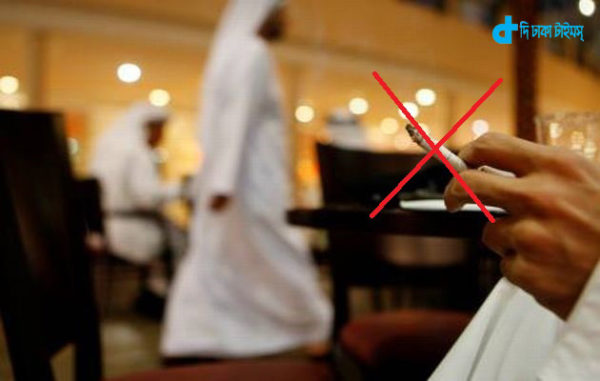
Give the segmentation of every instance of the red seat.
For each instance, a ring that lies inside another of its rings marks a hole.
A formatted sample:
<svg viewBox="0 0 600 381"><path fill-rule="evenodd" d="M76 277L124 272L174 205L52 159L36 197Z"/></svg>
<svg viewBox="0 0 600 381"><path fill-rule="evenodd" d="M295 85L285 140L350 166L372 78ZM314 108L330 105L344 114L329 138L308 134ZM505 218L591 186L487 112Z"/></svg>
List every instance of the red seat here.
<svg viewBox="0 0 600 381"><path fill-rule="evenodd" d="M470 321L471 315L466 313L440 310L401 310L392 312L374 314L358 318L350 322L341 330L340 346L361 368L382 369L395 369L408 372L407 366L421 373L431 373Z"/></svg>
<svg viewBox="0 0 600 381"><path fill-rule="evenodd" d="M229 361L206 365L171 368L147 372L115 379L111 379L111 381L226 381L329 381L334 380L332 372L326 363L292 360L257 360L255 361Z"/></svg>

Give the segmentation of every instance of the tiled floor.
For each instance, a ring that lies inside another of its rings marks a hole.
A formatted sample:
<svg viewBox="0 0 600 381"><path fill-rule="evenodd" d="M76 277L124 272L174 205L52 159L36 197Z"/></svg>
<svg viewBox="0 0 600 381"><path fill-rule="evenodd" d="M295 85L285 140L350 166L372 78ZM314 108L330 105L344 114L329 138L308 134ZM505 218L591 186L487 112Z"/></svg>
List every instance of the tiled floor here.
<svg viewBox="0 0 600 381"><path fill-rule="evenodd" d="M133 312L131 307L138 289L137 275L130 270L121 270L116 273L113 289L110 312L101 322L101 334L103 354L104 376L108 378L161 367L161 358L159 352L159 346L161 327L160 322L149 318L143 317ZM71 348L67 348L56 357L53 364L57 381L73 381L71 372L73 361L73 352ZM0 381L13 381L2 328L0 324ZM102 310L106 316L105 300L103 304L103 288L102 284L99 289L98 297ZM301 350L281 354L281 357L295 357L304 356L304 352ZM325 288L329 286L324 275L323 283Z"/></svg>
<svg viewBox="0 0 600 381"><path fill-rule="evenodd" d="M140 371L155 369L161 366L159 351L160 324L149 319L132 314L124 316L111 318L103 321L101 331L103 347L103 358L106 377L113 377Z"/></svg>

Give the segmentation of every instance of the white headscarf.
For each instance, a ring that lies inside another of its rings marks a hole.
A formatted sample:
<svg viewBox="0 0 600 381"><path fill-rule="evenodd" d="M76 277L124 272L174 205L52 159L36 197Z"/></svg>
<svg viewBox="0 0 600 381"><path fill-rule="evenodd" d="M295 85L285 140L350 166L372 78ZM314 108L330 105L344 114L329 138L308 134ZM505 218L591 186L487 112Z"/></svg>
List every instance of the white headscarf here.
<svg viewBox="0 0 600 381"><path fill-rule="evenodd" d="M116 170L122 166L123 155L122 154L136 150L149 150L146 127L148 122L156 120L166 120L169 116L169 112L163 108L156 107L146 102L137 102L130 107L125 113L116 120L113 124L98 140L95 149L90 168L94 175L109 178L114 176Z"/></svg>
<svg viewBox="0 0 600 381"><path fill-rule="evenodd" d="M214 39L206 68L204 81L205 87L220 86L228 77L230 65L236 63L238 59L243 59L244 46L253 38L259 38L257 35L258 30L261 25L274 8L283 4L284 0L231 0L228 5L216 31Z"/></svg>

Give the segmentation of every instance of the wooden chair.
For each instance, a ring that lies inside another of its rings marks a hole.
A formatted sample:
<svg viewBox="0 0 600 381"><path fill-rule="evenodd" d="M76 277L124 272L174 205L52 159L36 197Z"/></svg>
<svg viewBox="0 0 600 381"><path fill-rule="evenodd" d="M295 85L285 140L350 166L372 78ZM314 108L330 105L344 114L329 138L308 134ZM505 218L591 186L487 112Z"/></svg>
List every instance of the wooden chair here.
<svg viewBox="0 0 600 381"><path fill-rule="evenodd" d="M92 255L93 278L95 278L96 288L101 315L105 317L110 316L113 311L114 284L118 279L117 274L127 273L136 278L138 283L138 299L135 304L137 308L141 297L147 296L146 283L149 272L147 266L132 263L114 254L108 246L108 240L106 233L104 219L105 214L102 208L101 198L102 194L102 188L98 179L91 177L75 180L75 194L84 218L84 222L86 229L86 247ZM170 282L173 272L173 260L171 251L165 248L160 258L165 267L165 274ZM145 314L151 317L162 317L162 311L155 311ZM150 217L162 223L161 215L150 215Z"/></svg>
<svg viewBox="0 0 600 381"><path fill-rule="evenodd" d="M380 380L402 377L406 379L424 379L433 369L469 321L471 314L447 309L460 303L449 303L434 309L420 310L410 309L374 314L350 321L350 288L359 286L377 289L385 286L422 287L435 287L450 290L449 294L459 295L452 302L459 301L466 310L473 301L475 286L475 275L470 261L443 266L398 266L384 260L381 234L334 231L328 233L330 259L333 282L335 315L334 334L338 341L338 359L347 366L342 369L348 369L348 363L354 363L353 374L360 373L367 379ZM412 169L422 156L418 155L387 153L383 154L343 149L326 145L317 145L324 201L326 205L349 204L373 207ZM441 189L450 178L429 162L423 168L424 173L407 184L405 191L413 191L419 188ZM399 204L397 199L390 202L390 206Z"/></svg>
<svg viewBox="0 0 600 381"><path fill-rule="evenodd" d="M0 307L15 381L54 381L50 363L52 356L68 345L73 345L75 354L74 375L75 381L97 381L103 378L98 323L90 277L89 259L85 251L83 217L74 196L74 186L70 171L61 117L51 113L0 111ZM330 380L332 374L325 364L298 361L271 361L228 362L212 365L160 370L119 378L120 381L135 380L165 381L169 380L220 381L247 380Z"/></svg>

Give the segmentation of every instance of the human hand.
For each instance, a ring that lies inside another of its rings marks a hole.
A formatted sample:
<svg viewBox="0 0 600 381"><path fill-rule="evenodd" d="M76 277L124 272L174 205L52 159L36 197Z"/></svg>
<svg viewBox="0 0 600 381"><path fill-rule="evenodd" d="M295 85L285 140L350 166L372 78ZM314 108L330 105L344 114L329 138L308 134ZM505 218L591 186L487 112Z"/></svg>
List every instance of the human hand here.
<svg viewBox="0 0 600 381"><path fill-rule="evenodd" d="M220 212L224 210L228 205L231 199L231 197L227 195L216 195L211 198L210 203L210 209L215 212Z"/></svg>
<svg viewBox="0 0 600 381"><path fill-rule="evenodd" d="M517 178L505 178L474 170L463 171L460 175L483 203L501 207L507 210L509 215L486 225L483 235L483 243L502 257L501 270L507 279L533 296L539 303L566 320L600 257L600 166L569 150L539 145L502 134L488 133L468 145L460 152L460 156L472 167L487 165L516 173ZM446 187L444 198L448 210L455 211L471 200L455 178Z"/></svg>

